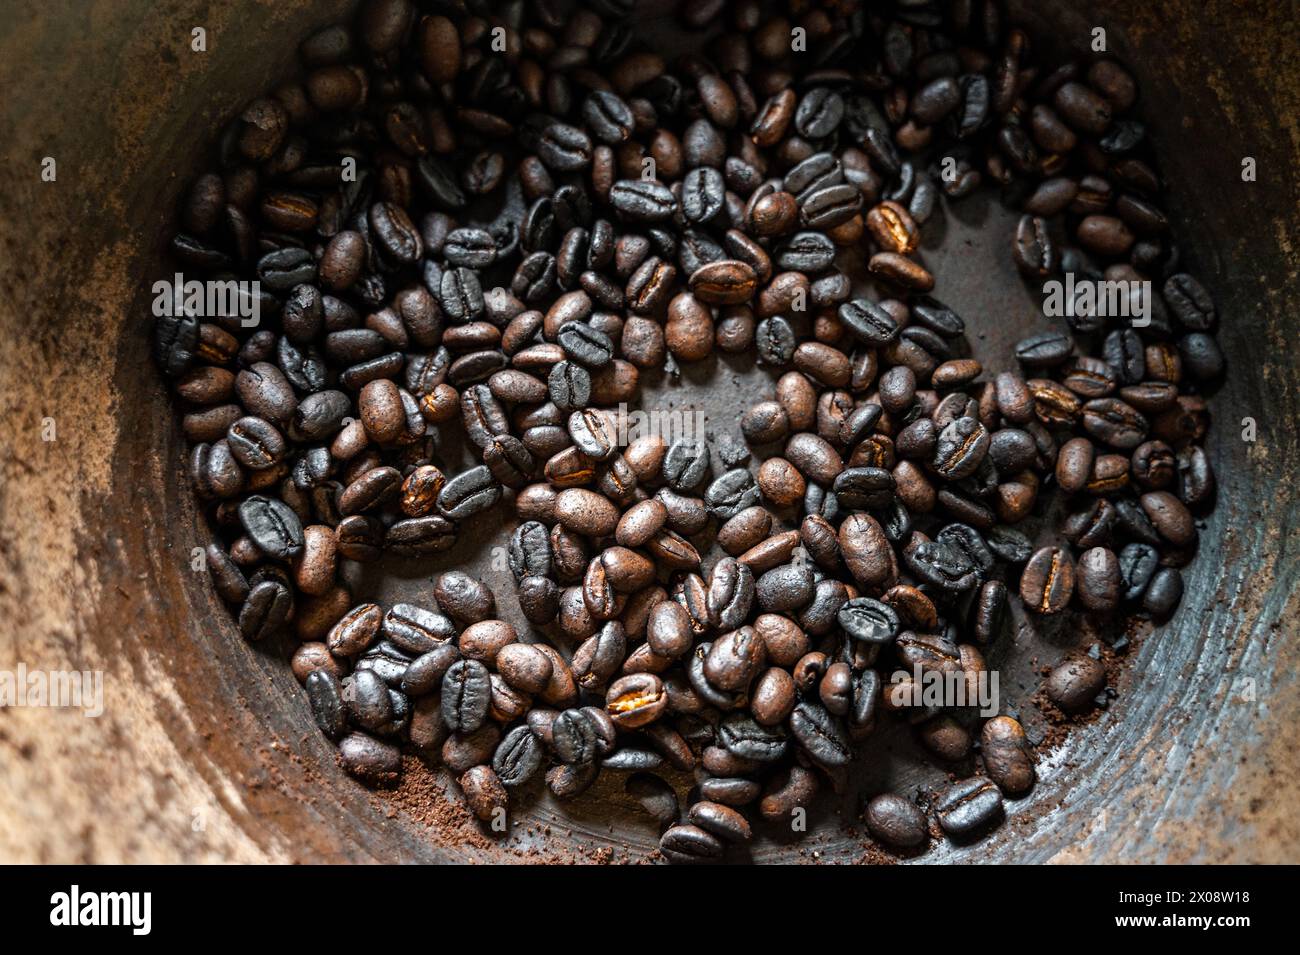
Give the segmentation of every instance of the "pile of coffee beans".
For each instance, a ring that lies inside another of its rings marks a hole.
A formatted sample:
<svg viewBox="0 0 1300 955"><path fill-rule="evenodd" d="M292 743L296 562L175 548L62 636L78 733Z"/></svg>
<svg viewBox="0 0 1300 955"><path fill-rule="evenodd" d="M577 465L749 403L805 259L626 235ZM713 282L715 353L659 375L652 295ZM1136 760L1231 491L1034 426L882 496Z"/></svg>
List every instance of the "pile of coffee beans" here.
<svg viewBox="0 0 1300 955"><path fill-rule="evenodd" d="M662 827L661 854L671 862L718 859L758 821L783 827L824 788L842 788L857 745L898 702L887 681L895 670L978 677L1017 597L1030 614L1169 617L1197 545L1196 517L1215 497L1204 390L1224 373L1211 297L1179 264L1131 73L1109 58L1038 65L1027 38L992 1L689 0L676 11L706 52L672 55L643 45L634 0L366 1L352 26L331 26L301 43L302 75L249 104L221 138L218 164L188 189L172 250L189 277L242 282L263 316L257 325L185 311L155 321L156 356L178 397L193 484L217 531L207 555L214 583L251 642L289 631L300 643L291 665L346 771L377 784L398 778L403 748L442 760L478 818L494 824L530 785L569 800L610 772ZM984 184L1023 215L1013 235L991 234L1035 287L1070 272L1078 281L1152 284L1144 322L1081 305L1017 347L1018 368L986 371L918 253L925 223ZM921 800L875 793L863 815L873 837L895 849L984 832L1036 779L1025 728L1005 711L983 722L968 709L933 708L918 732L940 760L977 754L982 772ZM720 351L771 371L771 398L734 410L745 442L624 434L619 409L639 407L639 373L703 361ZM439 554L502 500L518 515L507 558L529 633L498 617L496 594L461 570L442 573L424 605L356 603L342 575L346 563ZM1090 710L1107 687L1096 653L1069 659L1046 679L1046 697L1066 714ZM1064 515L1041 548L1015 525L1046 511L1050 496ZM474 467L448 464L450 434L474 448Z"/></svg>

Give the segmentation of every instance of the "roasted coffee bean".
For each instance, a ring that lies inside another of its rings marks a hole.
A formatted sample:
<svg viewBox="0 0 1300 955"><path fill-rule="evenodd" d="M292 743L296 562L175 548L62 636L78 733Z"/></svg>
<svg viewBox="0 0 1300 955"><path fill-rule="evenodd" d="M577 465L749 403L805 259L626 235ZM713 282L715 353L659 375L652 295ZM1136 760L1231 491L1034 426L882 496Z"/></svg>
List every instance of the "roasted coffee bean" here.
<svg viewBox="0 0 1300 955"><path fill-rule="evenodd" d="M962 592L969 590L979 582L979 569L966 550L951 543L940 541L926 541L917 546L907 557L908 566L918 578L945 591Z"/></svg>
<svg viewBox="0 0 1300 955"><path fill-rule="evenodd" d="M283 630L293 613L294 608L292 594L285 582L275 579L266 579L259 582L255 578L241 608L238 619L239 632L248 640L258 642Z"/></svg>
<svg viewBox="0 0 1300 955"><path fill-rule="evenodd" d="M1156 619L1162 621L1170 617L1181 601L1184 587L1182 575L1178 569L1173 567L1163 567L1156 571L1146 588L1142 601L1143 609Z"/></svg>
<svg viewBox="0 0 1300 955"><path fill-rule="evenodd" d="M511 788L525 784L541 769L544 757L544 750L541 742L527 726L517 726L508 733L497 747L492 758L492 768L503 786Z"/></svg>
<svg viewBox="0 0 1300 955"><path fill-rule="evenodd" d="M1005 794L1012 796L1022 795L1031 789L1035 780L1035 772L1025 733L1019 722L1009 716L999 716L985 723L981 736L981 750L986 772Z"/></svg>
<svg viewBox="0 0 1300 955"><path fill-rule="evenodd" d="M278 499L257 495L247 498L239 507L240 525L262 552L275 559L287 560L300 554L304 545L303 529L300 519L286 504Z"/></svg>
<svg viewBox="0 0 1300 955"><path fill-rule="evenodd" d="M400 686L403 692L413 697L421 696L438 690L447 671L459 657L459 653L453 645L446 643L416 657L403 671Z"/></svg>
<svg viewBox="0 0 1300 955"><path fill-rule="evenodd" d="M704 674L712 684L724 690L737 691L745 690L762 669L766 661L766 644L752 627L743 627L726 634L715 641L704 660Z"/></svg>
<svg viewBox="0 0 1300 955"><path fill-rule="evenodd" d="M845 519L839 530L838 541L844 561L855 580L867 590L879 590L891 585L897 576L897 566L893 550L884 530L876 519L867 514L854 514Z"/></svg>
<svg viewBox="0 0 1300 955"><path fill-rule="evenodd" d="M882 19L832 6L767 18L756 4L738 6L706 54L667 59L640 44L625 0L574 12L555 4L523 5L503 20L506 57L487 56L485 20L454 5L426 17L405 0L375 0L351 27L326 28L300 47L306 74L244 108L211 171L185 190L171 253L211 278L259 278L266 325L249 329L233 316L158 318L153 353L182 403L191 479L221 538L206 551L215 586L248 639L264 640L291 626L300 644L292 667L348 773L387 784L401 771L398 738L457 774L472 812L495 825L509 795L554 758L546 783L557 799L581 795L605 769L704 771L684 819L672 788L655 777L633 777L665 831L660 853L670 861L714 860L751 833L739 806L781 825L812 801L821 771L841 789L854 742L871 731L889 665L977 677L1009 614L1007 567L1020 568L1019 597L1034 614L1076 609L1105 618L1126 605L1161 621L1177 608L1201 513L1215 497L1202 389L1225 373L1212 296L1182 268L1131 73L1111 60L1052 69L992 4L955 3L948 16L910 0ZM955 202L988 178L1021 214L1006 255L1032 280L1083 275L1061 325L1016 344L1021 373L986 371L979 327L929 295L937 280L917 255L940 188ZM448 548L504 496L518 517L505 553L523 618L571 644L571 662L547 643L520 643L487 582L460 570L438 576L433 607L353 605L339 559L422 558ZM621 440L641 384L697 376L715 349L727 365L752 350L757 364L779 370L773 394L735 412L748 450L722 420L713 434ZM950 786L933 807L946 832L973 835L1034 782L1027 740L1013 718L987 721L977 762L989 776ZM872 837L901 850L925 844L927 820L906 798L881 794L865 807ZM1089 287L1149 276L1162 282L1144 323L1111 323ZM1103 690L1106 670L1094 651L1082 680L1057 668L1046 696L1069 713L1088 708ZM918 736L940 759L971 759L965 718L925 711ZM1035 551L1019 522L1048 520L1064 545ZM687 27L710 30L726 13L714 0L682 12ZM956 177L937 179L920 155L945 156L956 142ZM809 30L812 60L788 57L791 23ZM343 182L335 156L354 158L361 174ZM848 83L852 53L870 66ZM859 290L865 276L895 300ZM1058 519L1053 487L1072 498Z"/></svg>
<svg viewBox="0 0 1300 955"><path fill-rule="evenodd" d="M487 466L477 466L449 479L437 497L437 507L441 515L450 520L462 520L491 508L500 500L503 489Z"/></svg>
<svg viewBox="0 0 1300 955"><path fill-rule="evenodd" d="M843 726L824 706L805 700L796 706L789 720L792 735L811 759L819 765L830 768L848 765L852 751Z"/></svg>
<svg viewBox="0 0 1300 955"><path fill-rule="evenodd" d="M929 835L924 814L911 802L896 794L886 793L872 798L867 805L864 817L868 828L874 838L894 848L909 849L925 843Z"/></svg>
<svg viewBox="0 0 1300 955"><path fill-rule="evenodd" d="M566 765L584 765L592 763L596 758L599 745L598 729L593 719L584 709L568 709L560 713L551 725L550 736L550 744L557 758Z"/></svg>
<svg viewBox="0 0 1300 955"><path fill-rule="evenodd" d="M814 581L811 569L803 564L786 564L767 571L757 580L756 595L760 605L768 612L786 612L798 610L806 605L812 598Z"/></svg>
<svg viewBox="0 0 1300 955"><path fill-rule="evenodd" d="M1166 491L1152 491L1141 496L1140 503L1143 511L1161 537L1176 546L1181 547L1189 545L1195 541L1197 534L1194 521L1186 506L1174 495Z"/></svg>
<svg viewBox="0 0 1300 955"><path fill-rule="evenodd" d="M677 202L670 189L655 180L636 179L615 181L609 192L609 203L628 221L641 224L658 223L670 219L677 210Z"/></svg>
<svg viewBox="0 0 1300 955"><path fill-rule="evenodd" d="M574 652L572 664L573 673L580 687L590 690L602 687L610 681L622 665L627 653L627 642L623 625L617 621L610 621L603 626L597 634L590 637Z"/></svg>
<svg viewBox="0 0 1300 955"><path fill-rule="evenodd" d="M491 698L491 685L487 668L479 661L462 659L451 665L443 677L441 691L441 708L443 719L452 732L466 734L473 733L481 727L487 717Z"/></svg>
<svg viewBox="0 0 1300 955"><path fill-rule="evenodd" d="M1190 331L1199 332L1207 332L1213 329L1216 319L1216 310L1212 298L1202 285L1191 274L1179 273L1168 277L1162 289L1164 300L1181 324Z"/></svg>
<svg viewBox="0 0 1300 955"><path fill-rule="evenodd" d="M590 402L592 382L590 372L580 365L569 361L561 361L553 366L548 377L548 392L550 399L561 411L571 411L585 407Z"/></svg>
<svg viewBox="0 0 1300 955"><path fill-rule="evenodd" d="M1101 662L1087 655L1067 659L1052 671L1046 683L1046 691L1050 700L1064 711L1071 713L1079 712L1093 707L1095 698L1105 686L1106 678L1105 669Z"/></svg>
<svg viewBox="0 0 1300 955"><path fill-rule="evenodd" d="M317 725L326 736L332 740L339 740L346 731L346 720L341 685L337 676L327 669L318 669L309 674L305 682L305 686L313 717Z"/></svg>
<svg viewBox="0 0 1300 955"><path fill-rule="evenodd" d="M663 601L650 609L646 624L646 641L651 650L661 658L674 659L683 656L690 650L694 635L689 615L683 606L673 601Z"/></svg>
<svg viewBox="0 0 1300 955"><path fill-rule="evenodd" d="M704 499L710 513L722 521L728 520L758 502L762 475L761 470L758 484L746 468L736 468L725 473L710 484L705 492Z"/></svg>
<svg viewBox="0 0 1300 955"><path fill-rule="evenodd" d="M491 617L496 606L492 591L478 579L459 571L449 571L440 576L434 588L434 596L441 610L462 624L471 624Z"/></svg>
<svg viewBox="0 0 1300 955"><path fill-rule="evenodd" d="M720 838L730 842L748 842L752 837L750 825L743 815L731 807L717 802L703 801L694 804L687 815L690 821L700 828Z"/></svg>
<svg viewBox="0 0 1300 955"><path fill-rule="evenodd" d="M764 727L750 716L739 713L732 713L724 717L719 727L719 742L733 755L761 763L769 763L780 759L788 750L788 738L780 727Z"/></svg>
<svg viewBox="0 0 1300 955"><path fill-rule="evenodd" d="M621 678L610 685L606 698L606 710L616 726L624 730L644 727L660 718L667 708L668 698L661 680L652 673L633 673Z"/></svg>
<svg viewBox="0 0 1300 955"><path fill-rule="evenodd" d="M364 729L378 733L394 719L394 711L388 688L382 679L371 670L358 668L345 685L344 698L352 721Z"/></svg>
<svg viewBox="0 0 1300 955"><path fill-rule="evenodd" d="M941 431L938 437L933 465L938 473L947 480L956 481L970 476L979 467L988 451L991 439L981 423L975 418L963 417L955 420Z"/></svg>
<svg viewBox="0 0 1300 955"><path fill-rule="evenodd" d="M707 597L707 606L710 625L720 630L731 631L740 626L748 616L755 596L755 584L753 575L749 568L728 556L715 564L710 575Z"/></svg>
<svg viewBox="0 0 1300 955"><path fill-rule="evenodd" d="M849 636L856 640L872 644L883 644L891 642L898 634L900 627L898 616L890 606L872 598L860 597L849 600L838 609L837 619L839 624Z"/></svg>
<svg viewBox="0 0 1300 955"><path fill-rule="evenodd" d="M1084 428L1096 439L1115 448L1130 451L1143 441L1148 431L1147 421L1139 412L1120 400L1111 398L1103 398L1087 402L1083 407L1082 422Z"/></svg>
<svg viewBox="0 0 1300 955"><path fill-rule="evenodd" d="M1121 576L1118 557L1106 547L1093 547L1080 556L1076 571L1076 588L1083 608L1094 612L1109 613L1117 607L1120 597Z"/></svg>
<svg viewBox="0 0 1300 955"><path fill-rule="evenodd" d="M690 292L702 302L712 305L734 305L746 303L755 293L757 279L751 266L738 260L725 259L704 265L691 274L689 284Z"/></svg>
<svg viewBox="0 0 1300 955"><path fill-rule="evenodd" d="M390 526L384 537L384 548L400 557L424 557L447 550L456 542L456 527L445 518L435 515L408 519L397 522Z"/></svg>
<svg viewBox="0 0 1300 955"><path fill-rule="evenodd" d="M396 779L400 769L401 754L398 747L359 732L353 732L339 742L340 761L346 771L359 778L372 783L384 783Z"/></svg>
<svg viewBox="0 0 1300 955"><path fill-rule="evenodd" d="M659 850L667 860L675 864L694 864L711 861L720 857L723 853L723 843L708 831L696 825L686 824L676 824L664 832L659 844Z"/></svg>
<svg viewBox="0 0 1300 955"><path fill-rule="evenodd" d="M1006 615L1007 601L1007 589L1005 584L996 580L990 580L981 585L972 609L972 622L975 639L982 644L992 643L1001 632Z"/></svg>
<svg viewBox="0 0 1300 955"><path fill-rule="evenodd" d="M559 329L558 341L568 358L590 368L600 368L609 362L613 356L613 344L607 335L588 324L574 321L566 324Z"/></svg>
<svg viewBox="0 0 1300 955"><path fill-rule="evenodd" d="M935 806L935 813L940 825L947 834L956 837L965 837L998 819L1003 811L1002 797L995 783L985 777L973 777L953 784L944 790Z"/></svg>
<svg viewBox="0 0 1300 955"><path fill-rule="evenodd" d="M1060 548L1044 547L1036 552L1029 560L1021 576L1020 593L1027 608L1039 614L1054 614L1064 610L1073 594L1075 586L1075 568L1069 554Z"/></svg>

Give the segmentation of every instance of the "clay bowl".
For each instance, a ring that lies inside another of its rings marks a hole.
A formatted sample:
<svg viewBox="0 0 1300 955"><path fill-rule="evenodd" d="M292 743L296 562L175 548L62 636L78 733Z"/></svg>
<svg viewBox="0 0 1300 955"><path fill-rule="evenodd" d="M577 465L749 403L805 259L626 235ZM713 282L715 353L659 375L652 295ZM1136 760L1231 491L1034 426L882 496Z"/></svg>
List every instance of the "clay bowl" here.
<svg viewBox="0 0 1300 955"><path fill-rule="evenodd" d="M0 857L44 861L447 861L519 859L642 858L657 834L625 806L617 784L604 785L562 810L540 796L519 808L510 840L487 840L446 800L435 776L415 766L402 791L373 794L341 773L277 648L248 646L190 558L209 536L182 475L183 442L148 352L150 284L172 270L162 251L178 193L208 150L214 130L250 98L291 73L297 39L348 14L345 0L265 4L130 0L19 0L0 12L0 139L10 177L0 195L0 401L0 667L103 670L106 712L95 720L67 710L0 709ZM1080 9L1068 2L1013 3L1038 36L1085 44L1093 26L1106 27L1110 49L1136 66L1143 104L1172 193L1171 209L1189 266L1216 295L1230 376L1214 395L1211 452L1221 488L1176 618L1135 644L1111 707L1043 760L1033 795L1010 805L1010 821L976 846L937 845L923 861L1295 861L1300 838L1293 813L1299 769L1290 737L1299 709L1294 550L1297 397L1295 208L1300 77L1295 68L1297 28L1284 6L1177 0L1151 8L1109 0ZM928 233L925 258L941 277L941 295L982 332L973 341L989 368L1006 361L1008 343L1045 322L991 234L1009 235L1012 218L993 201L976 200ZM849 831L861 794L936 781L901 726L875 739L849 793L822 801L803 841L766 833L751 854L764 861L861 860L863 839ZM442 561L366 574L355 586L383 600L424 596L439 569L468 566L508 596L510 585L486 558L508 530L505 515L492 515ZM680 387L647 380L647 396L700 409L718 430L735 428L737 403L765 392L769 378L741 362L689 371ZM1090 637L1075 628L1024 627L1015 641L1049 664ZM1002 691L1026 700L1041 679L1028 665L1006 663ZM189 50L192 27L207 29L207 52ZM1241 162L1254 157L1259 181L1241 182ZM55 157L57 181L41 181L40 161ZM1256 441L1242 440L1244 418L1257 422ZM671 33L651 16L647 30Z"/></svg>

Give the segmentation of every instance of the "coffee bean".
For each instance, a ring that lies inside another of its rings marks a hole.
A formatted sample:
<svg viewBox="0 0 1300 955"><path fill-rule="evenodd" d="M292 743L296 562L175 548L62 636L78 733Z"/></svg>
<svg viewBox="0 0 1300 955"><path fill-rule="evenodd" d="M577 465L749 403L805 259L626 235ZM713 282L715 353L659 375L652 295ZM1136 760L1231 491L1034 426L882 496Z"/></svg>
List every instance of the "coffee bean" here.
<svg viewBox="0 0 1300 955"><path fill-rule="evenodd" d="M973 777L953 784L943 791L935 806L935 813L940 825L947 834L956 837L964 837L995 821L1003 812L1002 797L995 783L984 777Z"/></svg>
<svg viewBox="0 0 1300 955"><path fill-rule="evenodd" d="M1148 583L1142 598L1143 608L1158 620L1168 619L1181 601L1184 587L1182 575L1177 568L1166 567L1158 569Z"/></svg>
<svg viewBox="0 0 1300 955"><path fill-rule="evenodd" d="M1018 796L1028 792L1035 780L1035 773L1025 733L1019 722L1009 716L999 716L986 722L981 733L981 753L988 776L1008 796Z"/></svg>
<svg viewBox="0 0 1300 955"><path fill-rule="evenodd" d="M277 499L256 495L248 498L239 506L239 519L244 530L263 552L274 559L287 560L300 554L304 545L303 527L298 517L286 504Z"/></svg>
<svg viewBox="0 0 1300 955"><path fill-rule="evenodd" d="M872 598L861 597L852 599L843 604L837 613L837 621L847 634L854 639L873 644L889 643L896 637L900 627L898 616L890 606Z"/></svg>
<svg viewBox="0 0 1300 955"><path fill-rule="evenodd" d="M1197 536L1194 522L1188 509L1177 497L1166 491L1152 491L1141 496L1140 503L1143 511L1162 538L1179 547L1188 545L1194 542Z"/></svg>
<svg viewBox="0 0 1300 955"><path fill-rule="evenodd" d="M668 861L720 860L725 842L750 839L744 805L781 826L812 802L821 768L838 788L856 742L870 733L889 665L977 678L1009 615L1007 569L1020 567L1020 599L1039 615L1077 608L1100 619L1127 605L1161 622L1177 609L1201 514L1215 498L1203 389L1226 371L1212 295L1182 268L1160 178L1150 164L1133 75L1112 60L1054 68L990 5L957 4L948 20L914 2L874 25L832 6L798 20L813 33L812 61L789 58L788 22L741 4L707 55L670 61L640 44L624 0L591 13L535 4L504 20L507 57L483 56L481 19L452 9L419 18L407 0L374 0L351 27L327 28L301 44L305 74L247 105L232 127L218 164L181 192L180 227L168 246L180 265L214 278L258 278L267 325L249 330L231 316L163 316L152 325L154 355L181 402L190 477L218 538L205 551L214 585L248 640L297 636L292 668L347 771L371 783L392 783L402 768L398 739L457 774L471 811L493 825L548 756L547 788L560 800L586 792L601 771L703 770L684 820L671 785L642 774L630 790L667 829L660 850ZM1115 325L1077 294L1062 325L1016 344L1021 373L987 367L984 331L929 294L938 280L917 255L941 187L954 203L988 179L1019 209L1010 259L1037 283L1064 272L1110 281L1160 277L1147 326ZM353 604L347 561L420 560L449 548L504 496L517 516L505 555L524 620L571 644L522 643L488 582L461 570L438 575L431 606ZM711 434L621 440L624 409L637 409L641 382L702 374L712 353L743 363L750 352L759 365L780 370L772 393L735 413L747 448L723 420ZM933 805L941 827L961 837L986 827L1035 777L1022 727L1002 716L983 724L980 777L951 787ZM866 806L872 837L898 849L924 845L928 822L909 800L881 794ZM925 711L917 721L920 742L945 761L970 760L971 730L963 716ZM1057 706L1079 713L1103 691L1106 667L1089 655L1087 680L1058 667ZM961 143L954 176L936 180L917 156ZM1031 517L1078 550L1033 546L1018 525ZM710 30L724 14L714 0L682 12L689 28ZM850 52L880 64L879 75L843 83ZM355 159L360 175L343 181L331 155ZM474 460L446 471L463 446Z"/></svg>
<svg viewBox="0 0 1300 955"><path fill-rule="evenodd" d="M788 747L788 740L783 730L778 727L764 727L749 716L733 712L724 717L719 727L719 741L730 752L739 757L765 763L776 761L784 755Z"/></svg>
<svg viewBox="0 0 1300 955"><path fill-rule="evenodd" d="M725 634L713 643L704 661L704 674L711 683L723 690L744 691L762 669L766 660L766 645L752 627L743 627Z"/></svg>
<svg viewBox="0 0 1300 955"><path fill-rule="evenodd" d="M660 851L667 860L675 864L694 864L714 860L723 854L723 844L713 835L699 826L687 824L677 824L665 831L659 843Z"/></svg>
<svg viewBox="0 0 1300 955"><path fill-rule="evenodd" d="M1101 663L1089 656L1081 656L1067 660L1053 670L1046 683L1046 691L1049 699L1063 710L1072 713L1092 708L1095 696L1104 688L1106 680L1105 670Z"/></svg>
<svg viewBox="0 0 1300 955"><path fill-rule="evenodd" d="M1075 583L1075 567L1070 557L1062 548L1044 547L1033 554L1022 573L1020 585L1020 594L1027 608L1039 614L1055 614L1064 610L1073 594Z"/></svg>
<svg viewBox="0 0 1300 955"><path fill-rule="evenodd" d="M447 670L442 682L441 701L443 719L453 732L472 733L481 727L487 716L491 698L491 689L488 670L482 663L474 660L459 660Z"/></svg>
<svg viewBox="0 0 1300 955"><path fill-rule="evenodd" d="M397 747L360 732L353 732L339 742L339 755L342 766L348 773L371 783L381 783L393 781L400 771L401 755Z"/></svg>
<svg viewBox="0 0 1300 955"><path fill-rule="evenodd" d="M885 793L873 797L868 803L864 816L868 828L874 838L894 848L909 849L925 843L928 838L928 829L924 815L913 803L896 794Z"/></svg>
<svg viewBox="0 0 1300 955"><path fill-rule="evenodd" d="M668 188L658 181L638 179L634 180L621 180L613 184L609 194L609 202L623 217L632 222L644 224L662 222L671 218L677 208L676 199Z"/></svg>
<svg viewBox="0 0 1300 955"><path fill-rule="evenodd" d="M616 726L625 730L644 727L660 718L667 707L668 699L661 680L652 673L634 673L621 678L610 685L606 698L606 710Z"/></svg>
<svg viewBox="0 0 1300 955"><path fill-rule="evenodd" d="M791 733L811 759L819 765L826 767L846 766L853 754L843 727L822 705L804 700L796 706L790 718Z"/></svg>
<svg viewBox="0 0 1300 955"><path fill-rule="evenodd" d="M544 753L541 742L527 726L517 726L508 733L497 747L492 758L492 769L504 787L513 788L525 784L541 769Z"/></svg>

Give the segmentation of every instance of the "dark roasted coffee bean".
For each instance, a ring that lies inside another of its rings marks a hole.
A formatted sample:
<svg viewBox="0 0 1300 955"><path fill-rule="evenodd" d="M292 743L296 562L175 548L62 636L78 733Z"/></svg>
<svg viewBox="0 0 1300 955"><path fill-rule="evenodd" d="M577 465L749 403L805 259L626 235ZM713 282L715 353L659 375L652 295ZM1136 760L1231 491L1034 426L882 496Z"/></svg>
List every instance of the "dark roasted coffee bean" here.
<svg viewBox="0 0 1300 955"><path fill-rule="evenodd" d="M252 496L239 505L239 519L244 530L262 551L274 559L287 560L301 553L304 543L303 529L300 519L285 503L277 499L260 496Z"/></svg>
<svg viewBox="0 0 1300 955"><path fill-rule="evenodd" d="M284 581L276 579L257 580L255 575L250 589L240 609L238 623L241 634L249 641L256 642L276 634L284 628L293 614L294 608L292 593Z"/></svg>
<svg viewBox="0 0 1300 955"><path fill-rule="evenodd" d="M709 447L703 440L682 438L674 442L669 448L663 460L662 471L663 479L676 491L687 492L699 486L706 474L709 466Z"/></svg>
<svg viewBox="0 0 1300 955"><path fill-rule="evenodd" d="M1056 667L1048 677L1045 687L1049 700L1067 713L1076 713L1092 708L1096 697L1105 688L1106 674L1103 664L1089 655L1082 655L1069 658Z"/></svg>
<svg viewBox="0 0 1300 955"><path fill-rule="evenodd" d="M785 754L788 748L788 738L780 727L764 727L747 714L732 713L724 717L719 727L719 742L730 752L739 757L763 763L775 762Z"/></svg>
<svg viewBox="0 0 1300 955"><path fill-rule="evenodd" d="M553 366L548 378L548 392L550 399L561 411L571 411L585 407L591 399L592 382L590 373L581 365L568 361L562 361Z"/></svg>
<svg viewBox="0 0 1300 955"><path fill-rule="evenodd" d="M781 270L802 272L811 275L825 271L834 262L835 250L834 242L822 232L814 231L798 232L778 248L775 257L776 264Z"/></svg>
<svg viewBox="0 0 1300 955"><path fill-rule="evenodd" d="M1142 599L1142 606L1155 620L1162 621L1170 617L1177 608L1182 599L1184 586L1182 575L1178 569L1173 567L1162 567L1151 578Z"/></svg>
<svg viewBox="0 0 1300 955"><path fill-rule="evenodd" d="M384 783L396 779L400 771L401 751L395 746L359 732L354 732L345 737L339 744L340 761L346 771L363 780L373 783Z"/></svg>
<svg viewBox="0 0 1300 955"><path fill-rule="evenodd" d="M849 636L856 640L874 644L882 644L891 642L899 631L900 624L897 614L890 606L872 598L860 597L848 601L839 608L837 618L839 624Z"/></svg>
<svg viewBox="0 0 1300 955"><path fill-rule="evenodd" d="M590 368L596 369L604 366L612 359L614 350L613 344L607 335L587 324L579 322L569 322L559 330L558 341L568 358Z"/></svg>
<svg viewBox="0 0 1300 955"><path fill-rule="evenodd" d="M677 824L665 831L659 843L659 850L667 860L675 864L693 864L707 862L719 858L723 853L723 844L718 838L699 826L688 824Z"/></svg>
<svg viewBox="0 0 1300 955"><path fill-rule="evenodd" d="M916 847L926 842L929 835L924 814L911 802L896 794L886 793L872 798L868 804L864 816L867 826L873 837L894 848L907 849Z"/></svg>
<svg viewBox="0 0 1300 955"><path fill-rule="evenodd" d="M712 646L704 660L704 673L709 682L723 690L744 691L763 668L766 660L766 646L762 639L752 627L742 627L720 637Z"/></svg>
<svg viewBox="0 0 1300 955"><path fill-rule="evenodd" d="M441 690L441 710L444 721L453 732L465 734L472 733L479 729L487 718L491 697L489 671L480 661L462 659L451 665L443 678Z"/></svg>
<svg viewBox="0 0 1300 955"><path fill-rule="evenodd" d="M1212 298L1200 283L1191 274L1179 273L1169 277L1163 287L1163 296L1166 303L1184 328L1197 332L1208 332L1213 329L1216 319L1216 310Z"/></svg>
<svg viewBox="0 0 1300 955"><path fill-rule="evenodd" d="M995 783L984 777L974 777L953 784L943 791L935 805L935 814L943 830L951 836L964 837L997 820L1003 812L1002 796Z"/></svg>
<svg viewBox="0 0 1300 955"><path fill-rule="evenodd" d="M450 479L438 495L437 506L441 515L450 520L462 520L491 508L500 500L503 489L487 466L479 466L470 469Z"/></svg>
<svg viewBox="0 0 1300 955"><path fill-rule="evenodd" d="M520 786L529 781L541 768L544 757L543 744L527 726L518 726L509 732L497 747L492 757L492 769L505 787L510 788Z"/></svg>
<svg viewBox="0 0 1300 955"><path fill-rule="evenodd" d="M743 468L736 468L725 473L710 484L705 492L704 499L710 513L722 521L728 520L747 508L757 503L759 499L759 487L748 470Z"/></svg>
<svg viewBox="0 0 1300 955"><path fill-rule="evenodd" d="M389 527L384 538L384 548L400 557L424 557L447 550L456 542L456 528L451 522L441 516L431 515L398 521Z"/></svg>
<svg viewBox="0 0 1300 955"><path fill-rule="evenodd" d="M566 765L581 765L593 762L597 756L598 740L597 727L588 713L579 709L569 709L560 713L552 724L550 744L557 758Z"/></svg>
<svg viewBox="0 0 1300 955"><path fill-rule="evenodd" d="M1017 361L1029 368L1038 368L1051 367L1062 363L1073 354L1073 344L1068 336L1060 332L1046 332L1018 342L1015 350Z"/></svg>
<svg viewBox="0 0 1300 955"><path fill-rule="evenodd" d="M805 606L813 596L813 578L811 569L803 564L786 564L767 571L758 580L756 586L756 596L761 606L768 612L787 612L797 610Z"/></svg>
<svg viewBox="0 0 1300 955"><path fill-rule="evenodd" d="M792 735L811 759L819 765L830 768L846 766L853 754L844 728L837 718L831 715L823 705L805 700L796 706L789 720Z"/></svg>
<svg viewBox="0 0 1300 955"><path fill-rule="evenodd" d="M341 685L336 675L325 669L319 669L312 672L307 678L305 686L313 717L317 725L326 736L332 740L337 740L343 736L346 731L346 718Z"/></svg>
<svg viewBox="0 0 1300 955"><path fill-rule="evenodd" d="M658 181L637 179L633 180L621 180L613 184L609 196L609 201L624 218L635 223L657 223L670 219L677 209L676 199L668 188Z"/></svg>
<svg viewBox="0 0 1300 955"><path fill-rule="evenodd" d="M444 643L416 657L402 672L400 686L403 692L413 697L433 693L441 687L442 680L450 666L460 657L455 645Z"/></svg>
<svg viewBox="0 0 1300 955"><path fill-rule="evenodd" d="M741 813L724 804L708 801L694 803L688 814L690 821L700 828L730 842L747 842L753 837L749 823Z"/></svg>
<svg viewBox="0 0 1300 955"><path fill-rule="evenodd" d="M907 556L908 565L915 575L924 581L947 591L963 592L975 586L979 579L977 566L965 550L952 544L939 541L928 541L921 544Z"/></svg>

